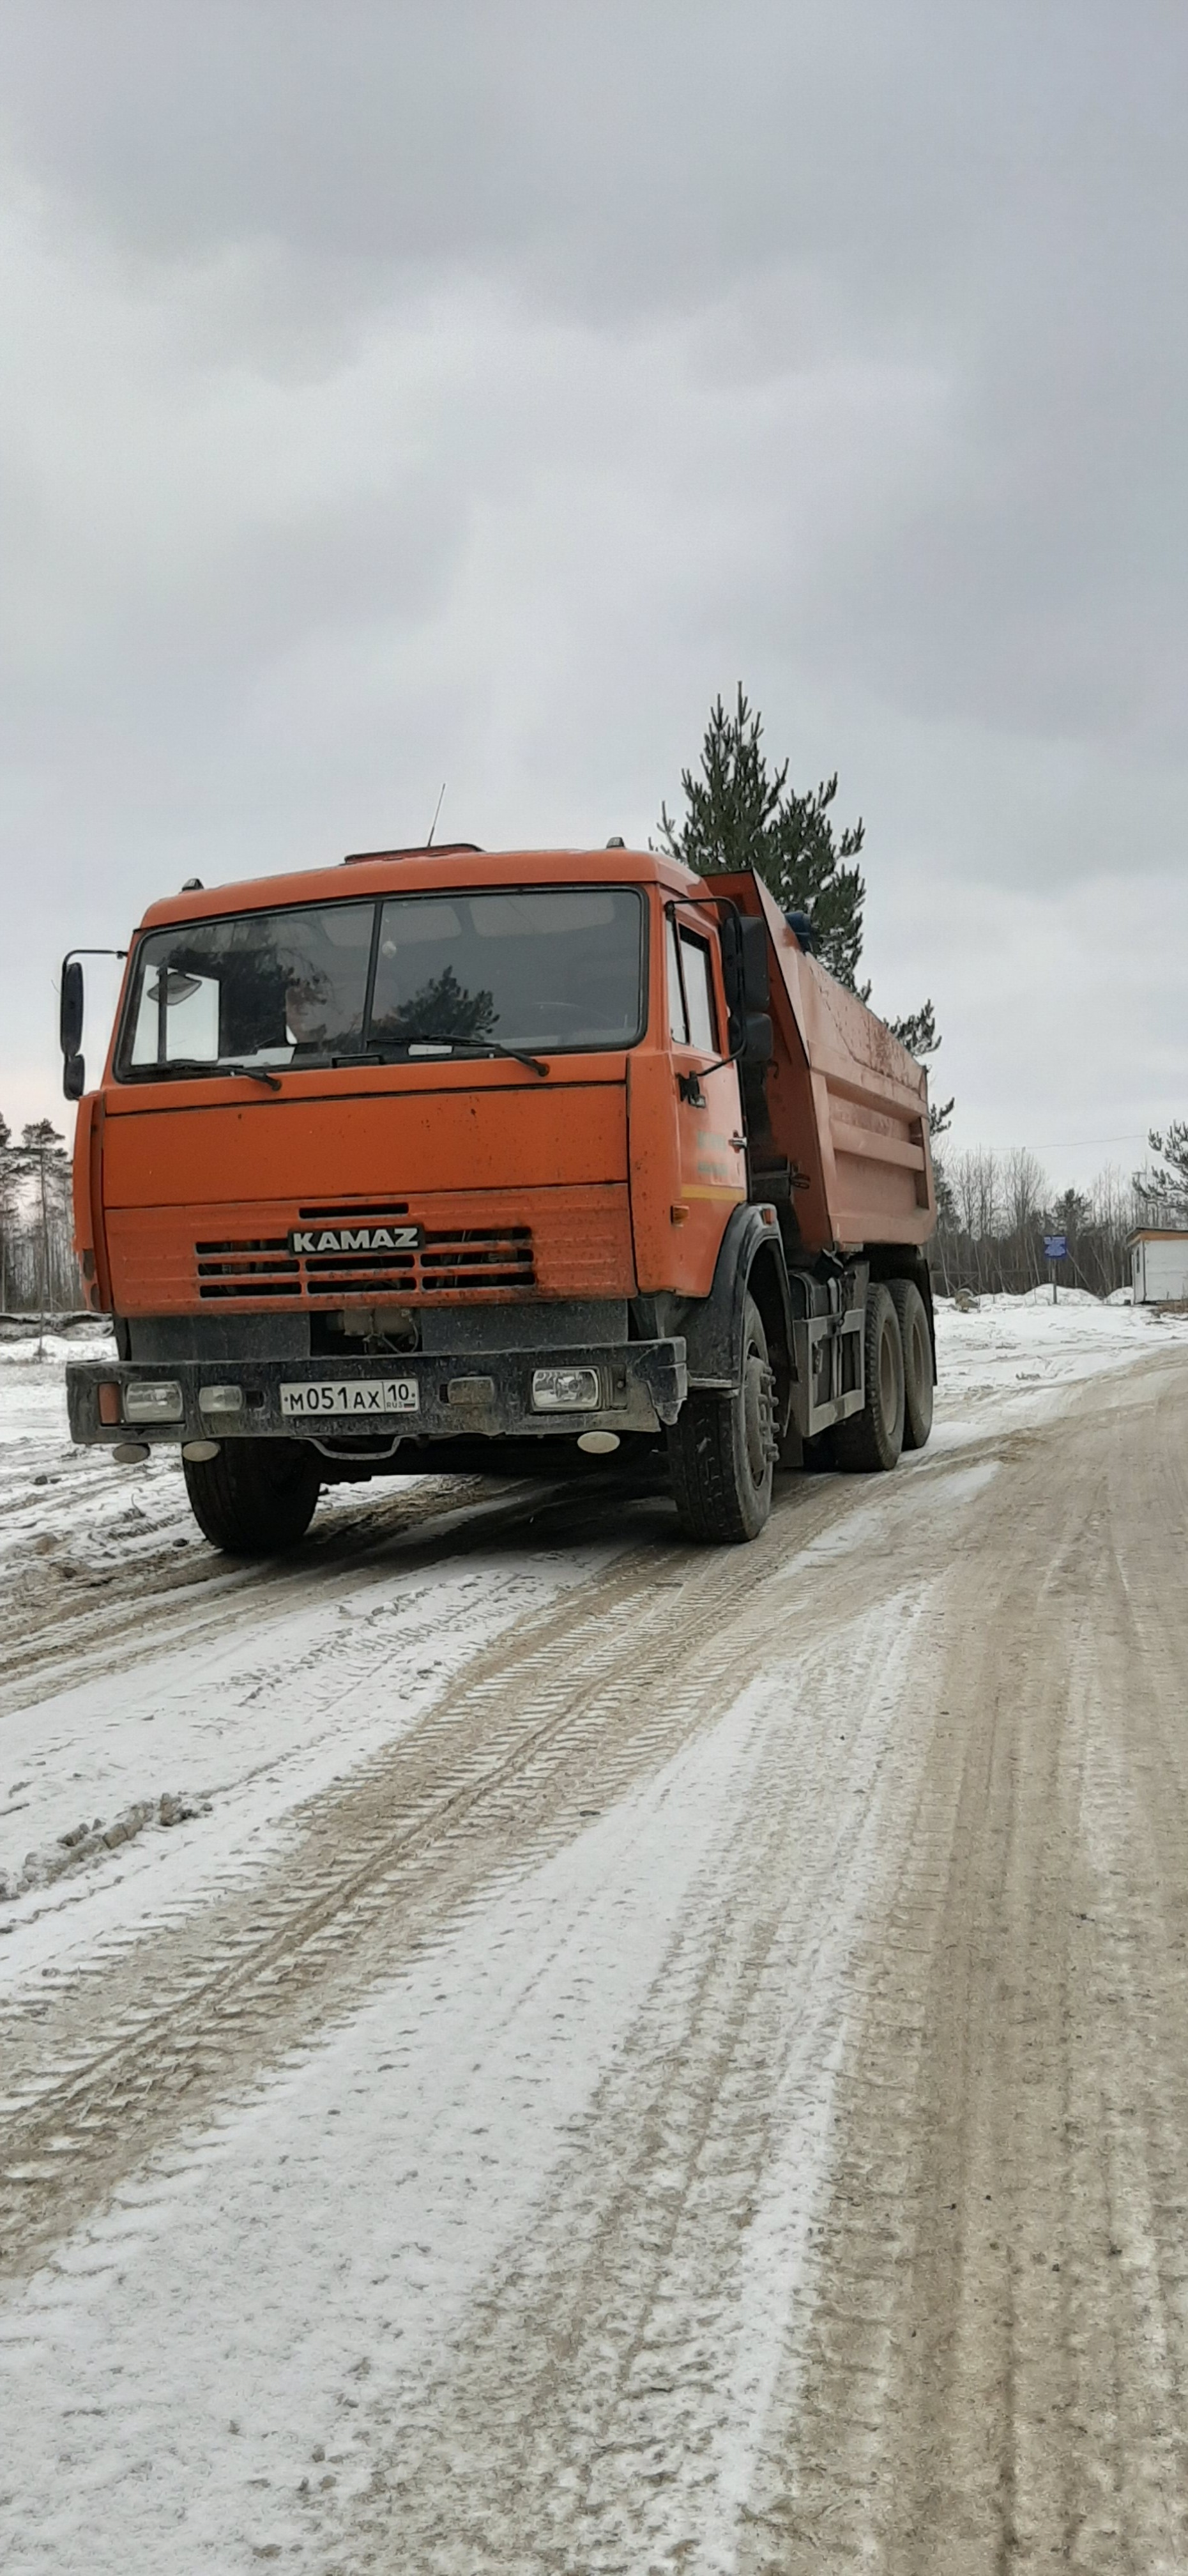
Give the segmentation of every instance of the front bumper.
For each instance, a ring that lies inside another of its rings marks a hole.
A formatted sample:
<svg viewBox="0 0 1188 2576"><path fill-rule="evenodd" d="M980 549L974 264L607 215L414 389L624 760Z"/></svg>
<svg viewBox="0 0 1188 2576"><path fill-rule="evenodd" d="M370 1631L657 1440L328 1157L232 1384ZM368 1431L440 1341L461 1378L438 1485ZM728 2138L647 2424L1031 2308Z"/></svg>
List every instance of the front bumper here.
<svg viewBox="0 0 1188 2576"><path fill-rule="evenodd" d="M167 1447L194 1440L293 1437L339 1457L396 1441L413 1446L425 1440L525 1437L570 1440L589 1430L653 1433L676 1419L687 1392L685 1341L676 1338L613 1347L474 1352L274 1360L131 1363L112 1361L68 1362L66 1373L70 1431L76 1443L114 1446L130 1439ZM417 1382L417 1410L297 1418L281 1412L281 1388L298 1384L381 1381L395 1377ZM99 1420L99 1387L164 1381L179 1385L183 1406L182 1418L170 1422L105 1424ZM601 1397L596 1409L542 1413L530 1401L534 1369L595 1369ZM209 1416L198 1405L202 1386L240 1384L245 1402L238 1414Z"/></svg>

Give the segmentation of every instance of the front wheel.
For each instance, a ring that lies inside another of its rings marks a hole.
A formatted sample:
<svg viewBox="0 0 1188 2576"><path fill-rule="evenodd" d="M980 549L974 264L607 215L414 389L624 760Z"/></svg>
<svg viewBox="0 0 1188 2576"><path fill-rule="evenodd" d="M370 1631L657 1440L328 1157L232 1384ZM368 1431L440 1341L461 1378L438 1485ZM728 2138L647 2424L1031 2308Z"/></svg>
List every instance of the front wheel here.
<svg viewBox="0 0 1188 2576"><path fill-rule="evenodd" d="M745 1301L743 1325L743 1362L740 1387L728 1397L695 1390L687 1397L677 1421L667 1434L673 1488L682 1525L688 1537L705 1544L743 1544L757 1537L769 1518L777 1446L774 1427L774 1384L762 1315L750 1294Z"/></svg>
<svg viewBox="0 0 1188 2576"><path fill-rule="evenodd" d="M834 1463L845 1472L888 1471L896 1465L903 1447L905 1394L903 1349L895 1307L887 1287L879 1282L869 1288L864 1328L864 1353L866 1400L863 1409L835 1426L833 1433Z"/></svg>
<svg viewBox="0 0 1188 2576"><path fill-rule="evenodd" d="M281 1553L297 1544L307 1531L317 1503L321 1482L313 1456L300 1442L280 1439L239 1439L224 1443L215 1458L201 1461L182 1459L190 1505L200 1528L213 1545L233 1554L263 1556Z"/></svg>

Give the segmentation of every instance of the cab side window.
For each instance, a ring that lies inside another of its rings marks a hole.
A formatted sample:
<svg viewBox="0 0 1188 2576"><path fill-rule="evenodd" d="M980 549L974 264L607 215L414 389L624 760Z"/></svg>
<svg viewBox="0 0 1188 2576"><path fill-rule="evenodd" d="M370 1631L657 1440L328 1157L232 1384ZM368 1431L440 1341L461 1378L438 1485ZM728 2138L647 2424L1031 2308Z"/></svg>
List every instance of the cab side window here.
<svg viewBox="0 0 1188 2576"><path fill-rule="evenodd" d="M681 966L683 970L688 1042L693 1048L712 1055L717 1051L710 950L707 942L682 926L679 933Z"/></svg>
<svg viewBox="0 0 1188 2576"><path fill-rule="evenodd" d="M668 997L668 1020L670 1035L679 1045L689 1042L675 927L670 913L665 922L666 969Z"/></svg>
<svg viewBox="0 0 1188 2576"><path fill-rule="evenodd" d="M710 949L706 940L681 923L678 931L670 914L666 918L666 953L670 1034L675 1041L711 1055L717 1052Z"/></svg>

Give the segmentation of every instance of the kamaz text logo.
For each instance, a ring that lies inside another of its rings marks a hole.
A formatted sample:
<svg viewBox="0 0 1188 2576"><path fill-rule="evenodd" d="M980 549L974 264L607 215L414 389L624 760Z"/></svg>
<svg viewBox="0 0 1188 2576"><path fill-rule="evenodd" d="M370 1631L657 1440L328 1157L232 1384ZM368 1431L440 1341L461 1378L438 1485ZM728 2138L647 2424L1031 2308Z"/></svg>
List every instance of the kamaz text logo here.
<svg viewBox="0 0 1188 2576"><path fill-rule="evenodd" d="M302 1255L405 1251L416 1249L420 1241L420 1229L417 1225L399 1226L376 1225L305 1230L294 1230L288 1239L291 1253Z"/></svg>

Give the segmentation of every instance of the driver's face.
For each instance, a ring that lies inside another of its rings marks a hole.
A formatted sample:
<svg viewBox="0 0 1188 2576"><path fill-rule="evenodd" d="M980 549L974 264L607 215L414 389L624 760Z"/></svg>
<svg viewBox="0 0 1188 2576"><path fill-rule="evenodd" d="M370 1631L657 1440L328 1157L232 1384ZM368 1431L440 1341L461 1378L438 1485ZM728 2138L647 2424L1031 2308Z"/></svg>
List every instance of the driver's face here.
<svg viewBox="0 0 1188 2576"><path fill-rule="evenodd" d="M285 1005L287 1029L294 1042L310 1041L324 1035L325 1023L324 1005L308 984L294 983L287 986Z"/></svg>

